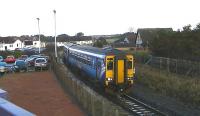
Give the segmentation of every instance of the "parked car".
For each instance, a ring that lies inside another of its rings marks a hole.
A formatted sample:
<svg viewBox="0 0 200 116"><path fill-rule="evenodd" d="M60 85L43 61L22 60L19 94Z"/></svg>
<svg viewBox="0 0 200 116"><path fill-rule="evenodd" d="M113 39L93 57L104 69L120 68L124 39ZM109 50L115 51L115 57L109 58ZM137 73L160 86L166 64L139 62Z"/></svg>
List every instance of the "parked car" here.
<svg viewBox="0 0 200 116"><path fill-rule="evenodd" d="M0 62L4 61L3 60L3 57L1 55L0 57Z"/></svg>
<svg viewBox="0 0 200 116"><path fill-rule="evenodd" d="M4 62L0 62L0 73L4 73L7 72L6 63Z"/></svg>
<svg viewBox="0 0 200 116"><path fill-rule="evenodd" d="M28 58L28 55L20 55L22 56L17 59L21 60L25 60L24 61Z"/></svg>
<svg viewBox="0 0 200 116"><path fill-rule="evenodd" d="M40 69L48 69L48 63L47 59L43 58L37 58L35 61L35 70Z"/></svg>
<svg viewBox="0 0 200 116"><path fill-rule="evenodd" d="M29 67L34 66L35 62L36 59L39 58L44 58L48 60L46 61L49 61L49 57L47 56L33 55L30 56L30 57L25 60L25 61L28 65Z"/></svg>
<svg viewBox="0 0 200 116"><path fill-rule="evenodd" d="M5 67L6 67L8 74L10 72L14 72L15 71L14 64L12 63L6 63Z"/></svg>
<svg viewBox="0 0 200 116"><path fill-rule="evenodd" d="M3 60L7 63L13 63L17 60L13 57L15 56L7 56L7 58Z"/></svg>
<svg viewBox="0 0 200 116"><path fill-rule="evenodd" d="M27 65L25 61L23 60L16 60L14 65L15 69L15 72L26 71L27 71Z"/></svg>

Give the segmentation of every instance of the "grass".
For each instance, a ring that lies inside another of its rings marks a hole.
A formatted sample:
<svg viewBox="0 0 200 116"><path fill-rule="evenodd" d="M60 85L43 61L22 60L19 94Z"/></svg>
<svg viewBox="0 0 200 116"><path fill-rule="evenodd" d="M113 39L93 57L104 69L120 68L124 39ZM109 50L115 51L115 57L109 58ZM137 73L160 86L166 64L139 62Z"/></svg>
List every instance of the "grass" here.
<svg viewBox="0 0 200 116"><path fill-rule="evenodd" d="M148 87L149 88L159 93L172 97L176 98L185 103L195 105L197 106L200 105L200 79L198 78L181 78L180 75L170 74L170 75L167 73L163 71L157 70L159 69L154 69L151 67L144 65L139 65L136 70L137 72L137 82L135 83L138 83Z"/></svg>

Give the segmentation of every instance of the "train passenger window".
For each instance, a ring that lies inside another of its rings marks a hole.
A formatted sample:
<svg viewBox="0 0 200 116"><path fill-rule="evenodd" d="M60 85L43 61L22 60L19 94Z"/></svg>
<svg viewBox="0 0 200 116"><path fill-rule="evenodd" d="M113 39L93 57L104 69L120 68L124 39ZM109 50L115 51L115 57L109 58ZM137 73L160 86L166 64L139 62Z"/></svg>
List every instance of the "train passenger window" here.
<svg viewBox="0 0 200 116"><path fill-rule="evenodd" d="M107 64L107 70L113 70L113 62L111 61L110 60Z"/></svg>
<svg viewBox="0 0 200 116"><path fill-rule="evenodd" d="M128 68L127 66L128 69L132 69L132 61L128 61L127 64Z"/></svg>

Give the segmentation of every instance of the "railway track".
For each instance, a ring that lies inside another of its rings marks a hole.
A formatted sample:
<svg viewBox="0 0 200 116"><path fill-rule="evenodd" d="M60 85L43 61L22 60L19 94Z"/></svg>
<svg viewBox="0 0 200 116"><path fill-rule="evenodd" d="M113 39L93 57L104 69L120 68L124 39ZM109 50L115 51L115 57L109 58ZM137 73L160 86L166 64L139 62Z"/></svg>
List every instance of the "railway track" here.
<svg viewBox="0 0 200 116"><path fill-rule="evenodd" d="M142 116L167 116L167 115L152 107L143 103L132 97L125 94L121 95L119 95L118 98L119 99L121 104L122 104L124 108L129 110L129 111L135 115Z"/></svg>

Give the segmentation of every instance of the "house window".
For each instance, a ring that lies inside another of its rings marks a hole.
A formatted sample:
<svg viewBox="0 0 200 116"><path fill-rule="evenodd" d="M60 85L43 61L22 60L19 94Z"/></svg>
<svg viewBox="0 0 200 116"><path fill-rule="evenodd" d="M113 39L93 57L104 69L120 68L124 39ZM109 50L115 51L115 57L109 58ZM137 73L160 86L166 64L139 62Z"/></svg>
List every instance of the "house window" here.
<svg viewBox="0 0 200 116"><path fill-rule="evenodd" d="M13 45L10 45L10 47L13 47Z"/></svg>
<svg viewBox="0 0 200 116"><path fill-rule="evenodd" d="M36 45L38 43L33 43Z"/></svg>
<svg viewBox="0 0 200 116"><path fill-rule="evenodd" d="M18 48L18 43L17 46Z"/></svg>

